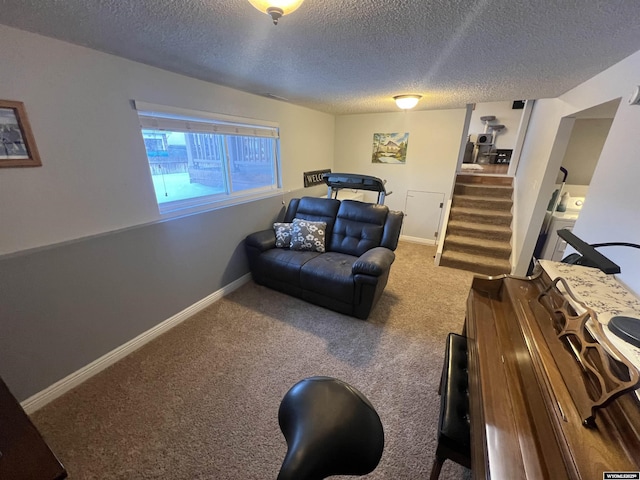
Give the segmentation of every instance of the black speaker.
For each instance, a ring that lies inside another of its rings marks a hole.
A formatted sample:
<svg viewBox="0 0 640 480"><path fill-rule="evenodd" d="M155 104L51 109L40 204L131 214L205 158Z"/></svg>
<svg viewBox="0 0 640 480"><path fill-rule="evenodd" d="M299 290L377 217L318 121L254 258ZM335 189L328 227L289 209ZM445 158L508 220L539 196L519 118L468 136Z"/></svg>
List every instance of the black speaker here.
<svg viewBox="0 0 640 480"><path fill-rule="evenodd" d="M515 100L517 101L513 101L512 108L513 109L523 109L525 105L525 101L523 100Z"/></svg>

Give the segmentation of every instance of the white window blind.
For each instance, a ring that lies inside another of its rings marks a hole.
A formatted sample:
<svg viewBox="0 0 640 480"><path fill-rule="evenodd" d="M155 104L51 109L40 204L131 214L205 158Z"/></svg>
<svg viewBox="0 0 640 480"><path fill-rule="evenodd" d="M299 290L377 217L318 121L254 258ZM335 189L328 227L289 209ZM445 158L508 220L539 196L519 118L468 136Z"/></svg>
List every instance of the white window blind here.
<svg viewBox="0 0 640 480"><path fill-rule="evenodd" d="M196 112L186 109L150 104L136 101L135 103L142 128L186 132L199 132L232 135L279 138L279 130L276 124L269 122L206 112Z"/></svg>
<svg viewBox="0 0 640 480"><path fill-rule="evenodd" d="M258 137L278 138L278 129L271 127L263 127L224 123L213 120L205 122L178 118L167 118L155 116L149 116L143 112L139 113L140 124L142 128L158 130L165 130L179 132L195 132Z"/></svg>

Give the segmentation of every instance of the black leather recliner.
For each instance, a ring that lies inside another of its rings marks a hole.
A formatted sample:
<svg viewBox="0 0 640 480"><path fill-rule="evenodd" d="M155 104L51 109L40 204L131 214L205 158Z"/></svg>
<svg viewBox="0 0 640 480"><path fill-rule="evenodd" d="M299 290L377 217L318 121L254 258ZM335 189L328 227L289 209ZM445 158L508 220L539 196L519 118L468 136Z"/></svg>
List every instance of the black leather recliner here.
<svg viewBox="0 0 640 480"><path fill-rule="evenodd" d="M386 286L391 265L394 259L403 219L403 213L389 210L387 206L348 200L341 201L327 198L304 197L300 199L292 199L287 209L283 222L292 222L295 218L313 221L322 221L327 223L325 253L276 248L274 230L270 229L249 235L244 242L253 278L255 282L336 311L362 319L367 318Z"/></svg>

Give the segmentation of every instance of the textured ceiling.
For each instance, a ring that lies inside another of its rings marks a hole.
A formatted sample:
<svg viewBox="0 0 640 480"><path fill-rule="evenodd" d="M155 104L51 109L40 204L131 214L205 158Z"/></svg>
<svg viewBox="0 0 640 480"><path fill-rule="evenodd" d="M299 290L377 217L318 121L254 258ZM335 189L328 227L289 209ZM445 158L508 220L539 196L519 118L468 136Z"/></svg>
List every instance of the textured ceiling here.
<svg viewBox="0 0 640 480"><path fill-rule="evenodd" d="M245 0L0 0L0 23L60 39L183 74L252 93L284 97L291 103L335 114L397 111L391 96L404 93L418 93L425 96L416 109L462 108L466 103L556 97L640 49L640 25L637 0L306 0L296 12L282 18L277 26ZM630 92L640 79L629 79Z"/></svg>

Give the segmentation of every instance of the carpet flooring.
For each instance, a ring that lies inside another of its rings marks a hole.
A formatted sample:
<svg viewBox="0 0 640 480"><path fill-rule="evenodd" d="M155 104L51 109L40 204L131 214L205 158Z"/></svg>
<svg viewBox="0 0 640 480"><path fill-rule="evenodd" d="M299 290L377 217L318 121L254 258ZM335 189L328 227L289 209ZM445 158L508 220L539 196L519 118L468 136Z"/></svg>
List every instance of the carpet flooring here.
<svg viewBox="0 0 640 480"><path fill-rule="evenodd" d="M473 276L469 272L434 266L435 247L400 242L387 288L368 321L361 321L307 303L250 282L31 415L34 422L67 469L70 479L179 479L254 480L275 479L287 447L278 426L277 413L281 399L291 386L307 376L324 375L342 379L364 392L379 413L385 430L385 449L377 470L362 478L403 480L428 478L435 453L439 400L437 393L447 333L462 331L466 298ZM470 478L469 471L447 460L439 477L443 480Z"/></svg>

